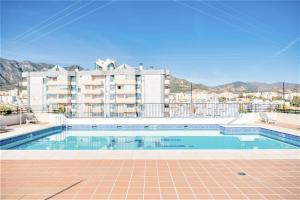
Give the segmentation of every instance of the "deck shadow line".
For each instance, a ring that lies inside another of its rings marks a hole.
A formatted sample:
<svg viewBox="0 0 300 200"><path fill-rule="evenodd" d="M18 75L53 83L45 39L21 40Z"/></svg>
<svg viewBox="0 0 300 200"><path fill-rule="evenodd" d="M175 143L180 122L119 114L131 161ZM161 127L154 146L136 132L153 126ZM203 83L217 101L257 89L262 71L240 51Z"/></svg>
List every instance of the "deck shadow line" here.
<svg viewBox="0 0 300 200"><path fill-rule="evenodd" d="M48 200L60 194L73 187L79 184L85 180L81 180L69 186L54 194L44 199L44 200Z"/></svg>

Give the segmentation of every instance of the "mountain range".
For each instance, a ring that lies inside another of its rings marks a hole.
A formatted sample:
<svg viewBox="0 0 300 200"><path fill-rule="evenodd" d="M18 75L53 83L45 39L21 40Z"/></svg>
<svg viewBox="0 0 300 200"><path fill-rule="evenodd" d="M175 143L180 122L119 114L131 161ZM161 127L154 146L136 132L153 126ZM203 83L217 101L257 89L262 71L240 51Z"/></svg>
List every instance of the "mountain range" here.
<svg viewBox="0 0 300 200"><path fill-rule="evenodd" d="M191 83L190 81L172 76L170 76L170 92L173 93L182 92L186 92L190 91L192 86L193 91L199 91L214 92L218 93L225 92L239 93L248 92L278 92L282 91L282 82L271 83L253 82L246 82L238 81L230 83L217 86L207 86L203 84L197 83ZM15 88L22 78L21 73L27 71L37 71L46 70L55 66L54 64L38 63L33 62L29 61L19 61L2 58L0 58L0 89ZM292 83L285 83L285 92L300 92L300 84ZM64 68L68 70L73 70L77 68L80 70L85 69L78 65L72 65Z"/></svg>

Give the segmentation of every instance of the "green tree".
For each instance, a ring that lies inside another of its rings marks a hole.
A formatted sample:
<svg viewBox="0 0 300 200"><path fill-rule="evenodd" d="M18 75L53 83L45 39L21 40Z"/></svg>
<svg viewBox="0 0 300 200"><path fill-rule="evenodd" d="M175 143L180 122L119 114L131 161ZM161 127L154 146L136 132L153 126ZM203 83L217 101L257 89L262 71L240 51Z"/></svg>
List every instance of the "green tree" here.
<svg viewBox="0 0 300 200"><path fill-rule="evenodd" d="M226 97L222 96L218 98L218 101L221 103L227 102L225 101L227 100Z"/></svg>
<svg viewBox="0 0 300 200"><path fill-rule="evenodd" d="M7 115L11 114L14 110L11 106L5 105L0 105L0 115Z"/></svg>
<svg viewBox="0 0 300 200"><path fill-rule="evenodd" d="M300 107L300 96L294 96L291 102L292 107L293 106Z"/></svg>

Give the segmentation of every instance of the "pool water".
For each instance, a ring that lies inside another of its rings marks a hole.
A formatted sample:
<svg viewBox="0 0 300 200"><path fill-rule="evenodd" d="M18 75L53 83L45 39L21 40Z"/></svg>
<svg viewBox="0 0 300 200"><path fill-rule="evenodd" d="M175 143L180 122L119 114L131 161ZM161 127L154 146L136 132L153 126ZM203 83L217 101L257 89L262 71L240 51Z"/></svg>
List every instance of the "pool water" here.
<svg viewBox="0 0 300 200"><path fill-rule="evenodd" d="M165 131L127 131L127 134L122 131L116 131L112 132L108 131L90 131L78 130L66 131L67 130L16 146L9 148L11 149L24 150L150 150L195 149L297 149L298 147L257 134L252 133L239 135L226 135L222 134L218 131L207 131L203 130L195 131L179 131L173 130Z"/></svg>

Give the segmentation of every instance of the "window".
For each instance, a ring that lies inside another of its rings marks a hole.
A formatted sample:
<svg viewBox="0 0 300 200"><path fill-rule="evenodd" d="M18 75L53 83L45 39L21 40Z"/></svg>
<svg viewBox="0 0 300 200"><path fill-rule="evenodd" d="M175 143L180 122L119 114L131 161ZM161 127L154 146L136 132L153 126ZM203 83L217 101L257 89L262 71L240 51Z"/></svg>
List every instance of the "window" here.
<svg viewBox="0 0 300 200"><path fill-rule="evenodd" d="M93 99L100 98L101 98L101 95L97 94L98 95L93 95L92 97Z"/></svg>
<svg viewBox="0 0 300 200"><path fill-rule="evenodd" d="M141 94L139 93L136 94L136 99L139 100L141 100Z"/></svg>
<svg viewBox="0 0 300 200"><path fill-rule="evenodd" d="M136 75L136 79L137 81L141 81L141 75Z"/></svg>
<svg viewBox="0 0 300 200"><path fill-rule="evenodd" d="M126 97L124 98L133 98L137 96L132 94L128 94L124 96Z"/></svg>
<svg viewBox="0 0 300 200"><path fill-rule="evenodd" d="M67 98L68 98L68 95L60 94L59 93L58 98L62 99Z"/></svg>
<svg viewBox="0 0 300 200"><path fill-rule="evenodd" d="M75 82L76 80L75 76L70 76L69 78L71 82Z"/></svg>
<svg viewBox="0 0 300 200"><path fill-rule="evenodd" d="M116 87L119 89L123 89L122 88L120 85Z"/></svg>
<svg viewBox="0 0 300 200"><path fill-rule="evenodd" d="M57 98L57 95L55 94L47 94L47 99Z"/></svg>
<svg viewBox="0 0 300 200"><path fill-rule="evenodd" d="M109 63L111 64L107 65L107 69L110 70L114 69L114 64L113 63Z"/></svg>
<svg viewBox="0 0 300 200"><path fill-rule="evenodd" d="M49 77L48 80L53 81L57 81L57 77Z"/></svg>
<svg viewBox="0 0 300 200"><path fill-rule="evenodd" d="M111 74L110 79L111 82L114 81L115 78L113 74L112 76Z"/></svg>

